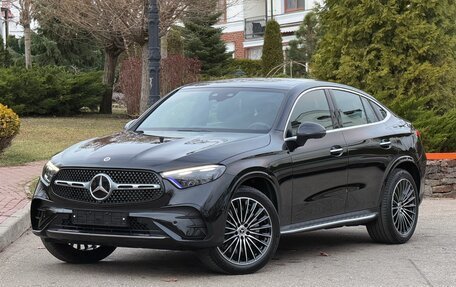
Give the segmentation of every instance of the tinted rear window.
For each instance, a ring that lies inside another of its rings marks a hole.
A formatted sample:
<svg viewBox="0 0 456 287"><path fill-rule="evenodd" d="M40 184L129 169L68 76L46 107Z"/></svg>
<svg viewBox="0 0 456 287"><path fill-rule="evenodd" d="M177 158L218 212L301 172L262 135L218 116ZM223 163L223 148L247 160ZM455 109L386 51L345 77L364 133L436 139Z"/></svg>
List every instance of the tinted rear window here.
<svg viewBox="0 0 456 287"><path fill-rule="evenodd" d="M335 103L339 112L342 122L343 127L348 127L360 125L369 123L360 97L355 94L343 91L337 90L333 90L334 98Z"/></svg>
<svg viewBox="0 0 456 287"><path fill-rule="evenodd" d="M361 97L362 102L364 107L368 123L373 123L378 121L378 118L373 108L370 103L372 101L370 101L363 97Z"/></svg>
<svg viewBox="0 0 456 287"><path fill-rule="evenodd" d="M386 110L382 108L382 107L375 103L371 101L370 101L372 106L376 111L377 115L380 119L381 120L385 119L387 115L387 114Z"/></svg>

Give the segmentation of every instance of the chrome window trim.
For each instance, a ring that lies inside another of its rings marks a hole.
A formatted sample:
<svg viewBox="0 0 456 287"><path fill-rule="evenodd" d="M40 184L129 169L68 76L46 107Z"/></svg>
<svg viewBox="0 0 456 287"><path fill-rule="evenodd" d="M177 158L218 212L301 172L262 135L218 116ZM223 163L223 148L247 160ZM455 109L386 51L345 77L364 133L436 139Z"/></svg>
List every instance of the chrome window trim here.
<svg viewBox="0 0 456 287"><path fill-rule="evenodd" d="M371 126L385 123L390 119L392 115L390 111L386 108L374 98L371 95L370 97L361 93L346 88L338 87L325 86L321 87L317 87L306 90L299 95L293 104L292 108L288 116L284 129L283 133L283 137L285 141L289 141L296 140L296 136L286 138L286 131L289 121L290 123L291 116L295 108L297 103L301 97L313 91L320 90L338 90L347 92L352 93L361 97L363 97L370 101L374 102L386 111L387 115L383 120L374 123L370 123L359 125L349 127L345 127L329 130L326 132L329 133L343 131L352 129L357 128ZM329 104L328 102L328 106L330 109Z"/></svg>

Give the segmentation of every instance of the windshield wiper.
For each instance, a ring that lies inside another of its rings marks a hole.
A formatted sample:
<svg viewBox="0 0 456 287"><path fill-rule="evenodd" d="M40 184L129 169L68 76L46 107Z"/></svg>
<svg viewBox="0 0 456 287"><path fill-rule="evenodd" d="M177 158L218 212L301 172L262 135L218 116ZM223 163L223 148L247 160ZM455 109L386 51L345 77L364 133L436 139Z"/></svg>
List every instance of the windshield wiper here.
<svg viewBox="0 0 456 287"><path fill-rule="evenodd" d="M185 132L211 132L211 130L203 129L194 129L188 128L190 129L179 129L176 131Z"/></svg>

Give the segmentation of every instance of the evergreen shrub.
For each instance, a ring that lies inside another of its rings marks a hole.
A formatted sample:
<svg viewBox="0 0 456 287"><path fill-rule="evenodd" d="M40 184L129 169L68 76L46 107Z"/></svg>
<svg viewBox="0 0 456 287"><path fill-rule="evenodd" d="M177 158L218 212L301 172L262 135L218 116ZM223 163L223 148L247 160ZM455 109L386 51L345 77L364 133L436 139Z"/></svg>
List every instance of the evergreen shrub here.
<svg viewBox="0 0 456 287"><path fill-rule="evenodd" d="M68 116L80 113L81 108L88 108L96 111L106 87L102 84L102 72L82 72L78 73L70 71L60 67L48 66L45 67L35 67L29 70L22 68L8 68L0 69L0 102L7 105L17 112L20 116L41 115Z"/></svg>
<svg viewBox="0 0 456 287"><path fill-rule="evenodd" d="M271 70L283 63L283 49L281 33L280 29L280 25L275 20L271 20L267 22L265 30L263 50L262 55L263 75L266 76L271 72Z"/></svg>
<svg viewBox="0 0 456 287"><path fill-rule="evenodd" d="M19 131L20 125L20 120L17 114L11 109L4 105L0 103L0 153L8 147L13 139Z"/></svg>

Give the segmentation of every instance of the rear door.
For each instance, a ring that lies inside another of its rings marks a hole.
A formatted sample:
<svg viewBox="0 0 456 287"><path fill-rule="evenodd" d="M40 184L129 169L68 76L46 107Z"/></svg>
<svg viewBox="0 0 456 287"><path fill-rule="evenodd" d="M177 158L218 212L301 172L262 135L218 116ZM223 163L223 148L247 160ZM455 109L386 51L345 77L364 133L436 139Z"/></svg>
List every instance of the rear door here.
<svg viewBox="0 0 456 287"><path fill-rule="evenodd" d="M293 165L293 203L292 218L293 224L314 219L336 215L343 213L345 208L346 198L347 169L348 159L346 144L342 133L334 130L336 126L334 115L331 110L325 90L321 89L302 94L297 100L291 113L287 128L287 137L296 136L296 132L300 124L304 122L313 122L323 125L327 130L327 134L322 139L310 139L305 145L294 150L291 154Z"/></svg>
<svg viewBox="0 0 456 287"><path fill-rule="evenodd" d="M376 207L378 203L378 196L382 186L385 171L388 165L393 159L398 152L392 143L395 139L384 123L388 114L385 110L368 98L362 95L351 91L335 89L331 89L332 96L335 108L339 117L342 131L348 147L348 157L347 204L346 211L349 212L362 210Z"/></svg>

